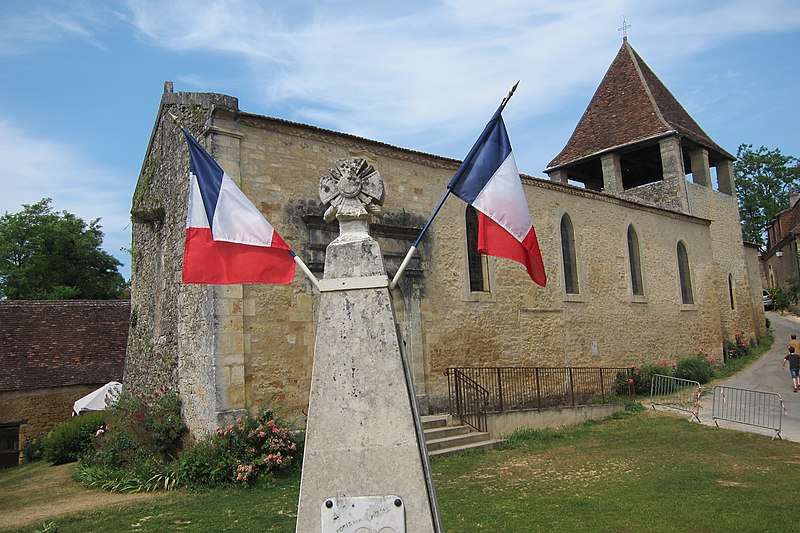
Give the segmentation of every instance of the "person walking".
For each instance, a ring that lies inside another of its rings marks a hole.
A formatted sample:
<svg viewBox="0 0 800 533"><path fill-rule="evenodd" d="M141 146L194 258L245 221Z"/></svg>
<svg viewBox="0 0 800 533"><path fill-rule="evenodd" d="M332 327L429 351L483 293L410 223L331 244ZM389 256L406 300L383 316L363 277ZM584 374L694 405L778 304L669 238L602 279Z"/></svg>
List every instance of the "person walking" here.
<svg viewBox="0 0 800 533"><path fill-rule="evenodd" d="M794 348L794 352L798 354L800 354L800 340L797 339L797 335L793 333L790 337L790 341L788 342L788 346Z"/></svg>
<svg viewBox="0 0 800 533"><path fill-rule="evenodd" d="M789 364L789 368L792 379L793 388L793 392L797 393L800 385L800 354L796 353L794 347L790 345L788 348L788 353L785 357L782 363L781 370L785 370L787 361Z"/></svg>

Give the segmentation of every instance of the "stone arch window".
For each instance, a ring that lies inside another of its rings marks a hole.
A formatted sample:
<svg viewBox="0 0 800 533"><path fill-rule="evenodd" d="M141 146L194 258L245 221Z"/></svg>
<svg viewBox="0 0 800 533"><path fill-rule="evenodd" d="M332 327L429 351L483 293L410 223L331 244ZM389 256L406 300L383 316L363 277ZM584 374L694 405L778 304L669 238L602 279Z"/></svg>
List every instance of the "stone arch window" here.
<svg viewBox="0 0 800 533"><path fill-rule="evenodd" d="M693 297L691 277L687 250L683 241L679 241L677 245L677 255L681 295L682 303L689 305L694 303Z"/></svg>
<svg viewBox="0 0 800 533"><path fill-rule="evenodd" d="M733 284L733 279L732 274L729 273L728 278L729 299L730 303L730 307L732 310L735 309L734 291Z"/></svg>
<svg viewBox="0 0 800 533"><path fill-rule="evenodd" d="M470 291L475 292L485 292L489 291L488 275L484 256L478 252L478 216L477 211L473 206L468 205L466 211L466 220L467 250L469 283Z"/></svg>
<svg viewBox="0 0 800 533"><path fill-rule="evenodd" d="M571 220L568 214L564 214L561 219L560 228L565 292L568 294L579 294L579 288L574 230Z"/></svg>
<svg viewBox="0 0 800 533"><path fill-rule="evenodd" d="M631 288L634 296L641 296L644 294L642 273L640 257L640 253L637 234L633 225L629 225L627 232L627 241L631 281Z"/></svg>

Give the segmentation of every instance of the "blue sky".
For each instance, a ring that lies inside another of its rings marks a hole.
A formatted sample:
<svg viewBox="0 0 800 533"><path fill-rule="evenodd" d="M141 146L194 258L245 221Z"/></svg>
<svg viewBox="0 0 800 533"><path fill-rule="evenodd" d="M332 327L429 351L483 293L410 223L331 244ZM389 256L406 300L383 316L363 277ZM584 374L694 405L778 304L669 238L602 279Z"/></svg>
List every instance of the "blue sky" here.
<svg viewBox="0 0 800 533"><path fill-rule="evenodd" d="M504 95L517 79L522 83L504 114L520 172L537 176L563 147L620 46L622 19L626 16L630 43L707 133L726 150L734 154L741 143L778 148L786 154L800 156L798 96L800 92L800 3L793 0L603 0L501 0L311 1L199 0L59 1L3 0L0 4L0 176L0 212L13 212L44 197L52 197L55 209L71 211L88 220L100 217L106 235L104 248L124 263L123 275L130 276L128 255L130 203L166 79L174 82L175 91L219 92L237 97L242 111L297 121L457 159L463 158Z"/></svg>

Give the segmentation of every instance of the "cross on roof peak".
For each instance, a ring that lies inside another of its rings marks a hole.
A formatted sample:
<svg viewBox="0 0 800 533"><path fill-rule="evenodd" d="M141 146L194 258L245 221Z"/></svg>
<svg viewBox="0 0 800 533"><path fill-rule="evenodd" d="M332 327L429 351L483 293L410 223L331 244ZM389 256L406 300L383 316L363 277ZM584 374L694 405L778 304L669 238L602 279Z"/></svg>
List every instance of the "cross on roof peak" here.
<svg viewBox="0 0 800 533"><path fill-rule="evenodd" d="M623 16L623 23L622 27L618 28L618 32L619 31L623 32L623 41L627 41L627 29L631 27L631 25L627 24L625 16Z"/></svg>

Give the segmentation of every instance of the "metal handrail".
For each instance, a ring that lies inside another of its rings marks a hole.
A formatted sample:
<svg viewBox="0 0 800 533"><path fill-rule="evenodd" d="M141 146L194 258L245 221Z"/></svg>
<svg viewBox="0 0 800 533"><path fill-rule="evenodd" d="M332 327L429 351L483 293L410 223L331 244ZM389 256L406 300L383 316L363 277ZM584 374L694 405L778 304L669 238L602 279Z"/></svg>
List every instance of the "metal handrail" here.
<svg viewBox="0 0 800 533"><path fill-rule="evenodd" d="M448 387L450 406L450 412L453 417L457 418L464 424L468 425L480 432L485 432L487 428L487 408L489 392L477 382L465 374L458 368L448 368L444 371L448 379Z"/></svg>

